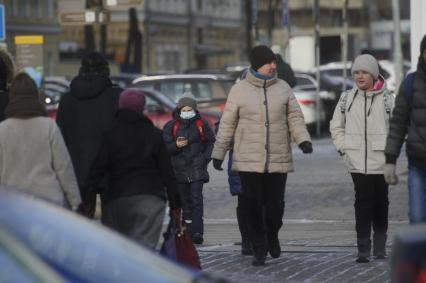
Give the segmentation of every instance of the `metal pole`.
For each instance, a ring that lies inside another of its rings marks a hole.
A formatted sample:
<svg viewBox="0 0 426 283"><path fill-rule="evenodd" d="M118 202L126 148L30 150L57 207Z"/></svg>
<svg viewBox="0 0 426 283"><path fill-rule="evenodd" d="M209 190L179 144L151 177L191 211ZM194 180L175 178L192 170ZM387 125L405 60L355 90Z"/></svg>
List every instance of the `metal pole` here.
<svg viewBox="0 0 426 283"><path fill-rule="evenodd" d="M345 92L347 87L347 67L346 69L348 58L348 22L347 18L348 4L348 0L342 0L344 1L342 15L343 24L342 43L342 52L343 72L343 77L342 92Z"/></svg>
<svg viewBox="0 0 426 283"><path fill-rule="evenodd" d="M151 50L150 25L150 4L149 0L146 0L145 3L145 28L146 48L146 53L145 51L146 57L146 71L149 72L151 71L151 60L150 56Z"/></svg>
<svg viewBox="0 0 426 283"><path fill-rule="evenodd" d="M317 136L320 136L321 132L320 117L320 98L319 94L320 90L320 72L319 68L320 62L320 34L319 13L320 13L319 8L319 0L315 0L314 5L314 13L315 35L315 60L316 70L317 90L316 88L317 93L316 98L316 132Z"/></svg>
<svg viewBox="0 0 426 283"><path fill-rule="evenodd" d="M290 55L290 32L291 34L290 25L290 18L288 6L288 1L290 0L282 0L282 26L283 24L285 30L284 33L284 58L287 63L291 64Z"/></svg>
<svg viewBox="0 0 426 283"><path fill-rule="evenodd" d="M399 87L399 85L402 80L403 73L402 70L402 59L401 40L400 19L399 0L392 0L393 15L394 25L394 58L395 80L395 86L397 90Z"/></svg>

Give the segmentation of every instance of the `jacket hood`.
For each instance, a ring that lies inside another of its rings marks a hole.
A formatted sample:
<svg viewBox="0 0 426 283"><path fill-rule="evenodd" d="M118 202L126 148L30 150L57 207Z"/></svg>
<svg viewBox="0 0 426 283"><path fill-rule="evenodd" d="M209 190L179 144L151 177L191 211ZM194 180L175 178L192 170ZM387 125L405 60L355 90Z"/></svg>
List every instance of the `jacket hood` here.
<svg viewBox="0 0 426 283"><path fill-rule="evenodd" d="M277 82L277 79L276 74L274 78L267 80L263 80L257 77L250 71L247 72L246 80L251 84L257 87L261 87L262 89L265 85L266 88L272 85Z"/></svg>
<svg viewBox="0 0 426 283"><path fill-rule="evenodd" d="M15 67L12 56L6 49L2 48L0 48L0 88L1 90L5 90L9 87L8 86L12 81L15 75Z"/></svg>
<svg viewBox="0 0 426 283"><path fill-rule="evenodd" d="M71 95L78 99L88 99L93 98L98 96L108 87L112 86L112 82L108 77L102 76L95 74L91 75L80 75L73 79L70 86L70 91Z"/></svg>

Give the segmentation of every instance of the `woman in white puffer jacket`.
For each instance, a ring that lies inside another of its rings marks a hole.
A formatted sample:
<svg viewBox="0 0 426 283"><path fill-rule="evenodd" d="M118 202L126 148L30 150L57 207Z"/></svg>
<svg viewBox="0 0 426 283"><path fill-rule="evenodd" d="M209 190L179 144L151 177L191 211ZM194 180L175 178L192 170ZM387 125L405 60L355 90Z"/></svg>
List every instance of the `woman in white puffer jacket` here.
<svg viewBox="0 0 426 283"><path fill-rule="evenodd" d="M388 224L388 186L385 181L383 173L385 162L384 150L389 129L389 122L394 100L393 96L389 94L384 79L380 75L377 61L373 56L365 54L357 57L352 66L352 74L356 84L352 90L342 96L336 107L333 117L330 123L330 130L334 145L345 161L355 186L355 208L358 254L357 262L369 262L371 246L370 234L372 226L374 231L373 240L374 249L373 254L376 258L384 258Z"/></svg>

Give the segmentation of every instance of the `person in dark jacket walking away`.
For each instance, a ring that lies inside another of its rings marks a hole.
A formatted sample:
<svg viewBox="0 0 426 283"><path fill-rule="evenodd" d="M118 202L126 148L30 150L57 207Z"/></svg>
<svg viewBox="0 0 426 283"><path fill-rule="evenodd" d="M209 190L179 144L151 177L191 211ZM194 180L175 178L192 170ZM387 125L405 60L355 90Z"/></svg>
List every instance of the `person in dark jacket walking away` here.
<svg viewBox="0 0 426 283"><path fill-rule="evenodd" d="M385 174L385 178L388 184L392 185L397 184L398 180L396 173L396 161L400 153L401 148L407 135L406 152L408 159L408 180L409 202L409 215L410 223L426 222L426 36L421 40L420 53L416 72L410 75L401 83L397 97L393 113L393 117L390 123L390 131L387 140L385 152L386 156Z"/></svg>
<svg viewBox="0 0 426 283"><path fill-rule="evenodd" d="M14 63L12 57L8 51L3 48L0 48L0 122L5 119L5 110L8 104L9 100L9 86L15 74L15 70Z"/></svg>
<svg viewBox="0 0 426 283"><path fill-rule="evenodd" d="M129 89L120 94L119 109L117 113L117 119L112 128L104 133L99 151L91 169L87 183L93 188L99 187L105 175L108 176L108 184L106 189L103 193L103 216L108 219L106 225L150 248L155 248L161 232L167 198L171 211L179 209L180 202L176 187L176 180L173 171L170 158L162 138L162 133L143 113L145 98L143 92L137 90Z"/></svg>
<svg viewBox="0 0 426 283"><path fill-rule="evenodd" d="M228 176L228 181L230 193L233 196L237 196L237 204L236 213L238 225L240 231L241 237L241 251L242 255L253 255L253 249L250 240L248 222L248 213L244 210L243 203L243 190L239 174L237 171L232 170L232 160L234 141L232 141L229 149L228 158L227 170ZM215 131L217 135L220 124L219 120L215 125Z"/></svg>
<svg viewBox="0 0 426 283"><path fill-rule="evenodd" d="M232 169L239 172L243 190L243 199L244 211L249 214L248 221L250 239L254 250L254 259L251 265L258 266L264 265L268 250L272 257L277 258L282 254L278 236L284 213L284 195L287 177L287 173L293 171L293 166L291 148L291 140L295 141L304 153L312 153L313 149L309 134L300 108L290 86L284 81L276 78L276 55L266 46L261 45L254 47L250 54L250 60L251 66L246 78L233 86L228 96L212 155L214 169L222 170L221 166L233 138L234 142L233 162Z"/></svg>
<svg viewBox="0 0 426 283"><path fill-rule="evenodd" d="M352 66L352 73L355 83L353 89L341 96L330 124L330 131L334 145L344 160L353 180L355 193L355 214L358 252L357 263L368 263L371 249L371 231L373 227L373 255L378 259L385 259L388 224L388 209L389 205L388 194L388 186L385 181L384 176L385 157L384 151L394 99L387 89L384 78L380 76L377 60L371 55L365 54L357 57Z"/></svg>
<svg viewBox="0 0 426 283"><path fill-rule="evenodd" d="M96 201L96 194L86 194L89 189L85 183L87 179L90 167L99 149L102 133L110 128L114 121L117 110L119 95L123 89L114 86L109 78L110 71L108 63L102 54L97 52L92 52L83 56L81 65L78 76L73 79L70 86L70 92L65 94L61 98L57 114L57 121L62 133L73 163L82 199L85 204L83 208L83 213L90 218L94 216ZM97 190L90 189L91 193Z"/></svg>
<svg viewBox="0 0 426 283"><path fill-rule="evenodd" d="M170 121L164 126L163 137L170 155L171 153L173 167L178 183L178 190L182 199L183 219L195 244L202 244L204 231L203 218L203 184L209 182L209 175L207 170L207 166L211 159L211 154L215 139L214 135L207 122L203 120L200 114L197 110L197 105L195 100L192 96L186 95L179 99L174 119Z"/></svg>

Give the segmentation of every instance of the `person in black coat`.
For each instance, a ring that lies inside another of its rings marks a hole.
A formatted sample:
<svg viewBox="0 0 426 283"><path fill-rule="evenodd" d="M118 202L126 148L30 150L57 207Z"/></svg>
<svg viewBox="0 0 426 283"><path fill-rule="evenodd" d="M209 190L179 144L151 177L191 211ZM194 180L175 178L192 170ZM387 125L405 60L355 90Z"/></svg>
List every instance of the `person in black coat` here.
<svg viewBox="0 0 426 283"><path fill-rule="evenodd" d="M203 194L202 195L203 184L209 181L209 175L207 170L207 166L211 159L211 154L215 140L214 134L206 121L202 120L201 116L197 110L197 105L195 99L190 96L183 96L178 102L177 108L174 114L174 119L168 122L164 127L163 136L165 142L169 153L171 154L173 167L178 183L178 190L182 199L183 219L195 244L202 244L204 240L203 235Z"/></svg>
<svg viewBox="0 0 426 283"><path fill-rule="evenodd" d="M123 90L113 85L109 77L110 72L107 60L101 53L96 52L92 52L83 56L81 65L78 76L73 79L70 86L70 92L65 94L61 98L57 114L57 123L60 128L72 160L82 198L86 205L83 212L87 217L94 217L96 201L96 193L88 194L89 189L85 183L91 165L98 151L102 133L110 128L114 121L117 110L119 95ZM90 190L92 193L96 190Z"/></svg>
<svg viewBox="0 0 426 283"><path fill-rule="evenodd" d="M89 187L96 188L101 184L104 176L108 176L107 190L103 192L103 204L104 224L148 247L155 248L160 235L164 216L166 200L168 199L171 210L179 210L180 202L176 187L176 180L172 167L170 157L162 138L162 131L155 127L149 118L143 115L145 99L142 91L128 89L121 94L119 102L119 109L117 113L117 120L111 129L104 133L99 151L91 169L88 181Z"/></svg>
<svg viewBox="0 0 426 283"><path fill-rule="evenodd" d="M14 63L12 57L8 51L3 48L0 48L0 122L5 120L5 110L9 102L9 86L12 81L14 77L15 73Z"/></svg>

